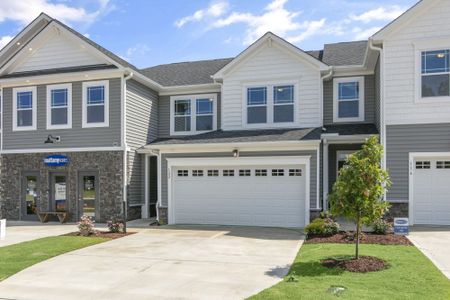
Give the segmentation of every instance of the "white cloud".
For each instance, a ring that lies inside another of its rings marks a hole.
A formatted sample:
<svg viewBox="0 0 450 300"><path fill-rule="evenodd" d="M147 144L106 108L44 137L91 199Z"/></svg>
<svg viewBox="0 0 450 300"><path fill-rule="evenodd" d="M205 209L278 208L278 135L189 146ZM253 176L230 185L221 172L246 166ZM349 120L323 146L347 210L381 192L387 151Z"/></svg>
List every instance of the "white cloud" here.
<svg viewBox="0 0 450 300"><path fill-rule="evenodd" d="M354 39L359 40L363 40L367 39L382 28L381 26L373 26L375 27L366 28L362 29L362 28L357 27L353 29L354 37Z"/></svg>
<svg viewBox="0 0 450 300"><path fill-rule="evenodd" d="M368 11L358 15L350 15L350 19L354 21L359 21L364 23L368 23L376 21L390 21L396 18L402 14L406 9L406 8L396 5L384 7L380 7Z"/></svg>
<svg viewBox="0 0 450 300"><path fill-rule="evenodd" d="M132 61L136 56L143 56L147 54L150 50L150 47L144 44L140 43L139 43L135 45L131 47L130 47L126 50L125 55L119 56L124 59Z"/></svg>
<svg viewBox="0 0 450 300"><path fill-rule="evenodd" d="M325 26L326 19L324 17L323 19L316 21L305 21L303 24L302 28L304 28L304 31L297 35L289 37L290 36L286 37L287 40L292 43L296 43L301 42L306 39L319 33Z"/></svg>
<svg viewBox="0 0 450 300"><path fill-rule="evenodd" d="M12 36L2 36L4 37L0 37L0 49L1 49L9 43L13 38Z"/></svg>
<svg viewBox="0 0 450 300"><path fill-rule="evenodd" d="M175 22L175 26L179 28L190 22L197 22L202 20L208 17L218 17L222 15L227 11L229 6L228 2L222 1L218 2L215 2L210 5L205 9L198 10L191 15L182 18L176 21Z"/></svg>
<svg viewBox="0 0 450 300"><path fill-rule="evenodd" d="M41 12L43 12L61 21L69 24L73 22L78 23L91 23L97 19L101 15L111 10L114 6L109 4L110 0L97 0L98 6L97 10L89 11L81 7L77 7L64 3L52 3L48 0L22 0L18 1L0 1L0 23L8 20L18 22L24 25L26 25L36 18Z"/></svg>

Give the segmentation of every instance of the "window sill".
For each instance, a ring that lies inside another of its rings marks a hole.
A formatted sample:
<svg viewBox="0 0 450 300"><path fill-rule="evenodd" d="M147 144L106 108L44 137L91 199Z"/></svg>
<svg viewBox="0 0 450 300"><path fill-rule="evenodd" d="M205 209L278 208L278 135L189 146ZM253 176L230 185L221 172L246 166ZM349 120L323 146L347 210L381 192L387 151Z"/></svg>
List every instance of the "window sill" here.
<svg viewBox="0 0 450 300"><path fill-rule="evenodd" d="M68 129L72 129L72 126L70 125L49 125L45 128L48 130L53 130Z"/></svg>
<svg viewBox="0 0 450 300"><path fill-rule="evenodd" d="M109 127L109 124L107 123L86 123L88 124L84 124L83 123L82 128L96 128Z"/></svg>
<svg viewBox="0 0 450 300"><path fill-rule="evenodd" d="M170 132L170 135L173 136L186 136L202 134L215 131L218 129L212 129L214 130L202 131L195 131L177 132Z"/></svg>
<svg viewBox="0 0 450 300"><path fill-rule="evenodd" d="M333 123L346 123L359 122L363 122L366 120L363 118L333 118Z"/></svg>
<svg viewBox="0 0 450 300"><path fill-rule="evenodd" d="M450 104L450 96L440 96L438 97L417 97L415 101L415 103L422 104Z"/></svg>
<svg viewBox="0 0 450 300"><path fill-rule="evenodd" d="M12 129L13 132L28 131L35 131L38 129L34 126L30 126L26 127L17 127Z"/></svg>

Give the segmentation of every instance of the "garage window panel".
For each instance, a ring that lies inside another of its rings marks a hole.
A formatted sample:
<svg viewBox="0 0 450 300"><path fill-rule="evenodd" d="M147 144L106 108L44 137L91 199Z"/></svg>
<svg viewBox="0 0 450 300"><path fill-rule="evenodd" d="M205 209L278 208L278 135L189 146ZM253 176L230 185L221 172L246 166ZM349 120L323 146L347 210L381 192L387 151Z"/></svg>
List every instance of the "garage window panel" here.
<svg viewBox="0 0 450 300"><path fill-rule="evenodd" d="M251 176L251 171L252 170L248 169L241 170L243 169L239 170L239 176Z"/></svg>
<svg viewBox="0 0 450 300"><path fill-rule="evenodd" d="M431 167L431 162L429 161L416 161L416 169L430 169Z"/></svg>
<svg viewBox="0 0 450 300"><path fill-rule="evenodd" d="M272 176L276 176L274 177L280 176L284 176L284 169L272 169Z"/></svg>
<svg viewBox="0 0 450 300"><path fill-rule="evenodd" d="M219 171L217 170L208 170L207 175L208 173L208 177L218 177L219 175Z"/></svg>
<svg viewBox="0 0 450 300"><path fill-rule="evenodd" d="M178 170L177 174L179 178L180 177L187 177L189 173L189 171L187 170Z"/></svg>
<svg viewBox="0 0 450 300"><path fill-rule="evenodd" d="M223 170L223 176L226 177L230 177L234 176L234 170L230 169L231 170Z"/></svg>
<svg viewBox="0 0 450 300"><path fill-rule="evenodd" d="M263 177L267 176L267 170L265 169L256 169L255 172L255 176L259 177Z"/></svg>
<svg viewBox="0 0 450 300"><path fill-rule="evenodd" d="M450 169L450 161L437 161L436 164L436 168L439 169Z"/></svg>
<svg viewBox="0 0 450 300"><path fill-rule="evenodd" d="M196 177L202 177L203 175L203 170L193 170L192 173L193 176Z"/></svg>
<svg viewBox="0 0 450 300"><path fill-rule="evenodd" d="M300 169L289 169L289 176L302 176L302 170Z"/></svg>

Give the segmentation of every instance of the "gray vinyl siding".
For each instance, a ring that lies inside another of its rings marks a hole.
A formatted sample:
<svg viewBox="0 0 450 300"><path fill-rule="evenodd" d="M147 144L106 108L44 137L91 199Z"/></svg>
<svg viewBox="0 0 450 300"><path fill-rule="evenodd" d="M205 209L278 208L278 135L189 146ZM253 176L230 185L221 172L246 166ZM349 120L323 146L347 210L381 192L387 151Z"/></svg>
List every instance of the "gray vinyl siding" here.
<svg viewBox="0 0 450 300"><path fill-rule="evenodd" d="M137 149L149 143L157 138L158 130L158 96L156 92L133 80L129 80L126 84L126 95L127 99L126 104L126 136L127 146L131 149L128 153L128 179L127 200L130 205L134 205L143 204L144 200L144 179L145 175L144 156L136 153Z"/></svg>
<svg viewBox="0 0 450 300"><path fill-rule="evenodd" d="M378 130L379 131L381 132L381 127L380 129L381 123L380 119L381 115L380 107L381 99L381 80L380 59L378 59L375 70L375 101L374 105L375 109L374 114L374 123Z"/></svg>
<svg viewBox="0 0 450 300"><path fill-rule="evenodd" d="M170 96L160 96L158 104L159 116L159 138L165 138L170 137ZM221 125L221 93L211 93L213 94L217 94L217 129L221 128L220 123ZM206 94L211 94L210 92Z"/></svg>
<svg viewBox="0 0 450 300"><path fill-rule="evenodd" d="M336 181L337 177L337 152L340 151L347 151L356 150L354 151L361 149L362 144L331 144L330 146L329 144L328 155L328 190L331 194L332 188L333 186Z"/></svg>
<svg viewBox="0 0 450 300"><path fill-rule="evenodd" d="M365 118L364 122L357 122L360 123L375 123L375 75L368 75L364 77L364 84L365 82L364 91L365 101L364 105L365 113ZM324 111L323 116L325 125L333 124L333 79L328 81L324 81L323 87Z"/></svg>
<svg viewBox="0 0 450 300"><path fill-rule="evenodd" d="M82 128L82 81L72 82L72 129L46 130L46 112L47 108L46 97L46 85L37 85L37 130L23 131L12 131L13 97L12 92L13 88L4 88L4 127L3 131L4 141L3 148L6 150L21 149L44 148L54 148L105 147L120 146L121 142L121 78L109 79L109 127L87 128ZM61 142L52 144L43 144L49 134L56 136L61 136Z"/></svg>
<svg viewBox="0 0 450 300"><path fill-rule="evenodd" d="M312 209L316 208L317 194L317 151L308 150L310 151L287 151L265 152L240 152L240 157L274 156L311 156L310 167L310 208ZM167 191L168 187L167 168L167 158L185 158L202 157L206 158L217 157L230 157L231 153L228 152L224 153L201 153L163 154L161 158L161 202L162 206L168 206L168 195Z"/></svg>
<svg viewBox="0 0 450 300"><path fill-rule="evenodd" d="M387 200L396 201L403 201L408 200L409 188L408 182L409 178L409 152L446 152L450 151L450 124L418 124L416 125L391 125L386 127L386 144L387 168L390 174L392 185L387 194Z"/></svg>

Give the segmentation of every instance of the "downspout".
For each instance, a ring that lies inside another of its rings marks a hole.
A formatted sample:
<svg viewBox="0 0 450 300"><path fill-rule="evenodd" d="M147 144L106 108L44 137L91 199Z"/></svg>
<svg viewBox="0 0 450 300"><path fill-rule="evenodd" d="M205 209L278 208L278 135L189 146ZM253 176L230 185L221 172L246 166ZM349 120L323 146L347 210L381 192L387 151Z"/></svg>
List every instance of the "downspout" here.
<svg viewBox="0 0 450 300"><path fill-rule="evenodd" d="M381 161L381 165L383 169L386 169L386 136L385 113L385 105L384 101L385 97L384 92L384 53L382 47L378 47L373 45L373 39L369 37L369 48L376 51L380 54L379 58L380 68L380 100L379 98L380 104L380 142L382 146L383 144L384 149ZM383 199L386 200L386 194L384 194Z"/></svg>
<svg viewBox="0 0 450 300"><path fill-rule="evenodd" d="M327 205L328 189L328 141L325 139L321 141L323 146L322 157L322 162L323 166L322 171L322 208L323 210L327 209L328 203ZM321 96L321 123L323 128L323 112L324 108L323 89L323 82L328 79L332 77L334 73L333 67L331 66L328 73L322 76L321 77L321 90L320 88Z"/></svg>
<svg viewBox="0 0 450 300"><path fill-rule="evenodd" d="M123 96L122 94L123 99L122 103L123 105L122 114L123 118L122 129L122 137L123 159L123 199L122 208L123 218L125 226L124 230L126 231L127 209L127 190L128 164L127 159L128 147L126 138L127 108L126 100L127 98L127 81L133 77L133 72L130 72L128 75L124 74L123 81Z"/></svg>

